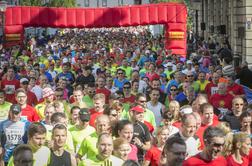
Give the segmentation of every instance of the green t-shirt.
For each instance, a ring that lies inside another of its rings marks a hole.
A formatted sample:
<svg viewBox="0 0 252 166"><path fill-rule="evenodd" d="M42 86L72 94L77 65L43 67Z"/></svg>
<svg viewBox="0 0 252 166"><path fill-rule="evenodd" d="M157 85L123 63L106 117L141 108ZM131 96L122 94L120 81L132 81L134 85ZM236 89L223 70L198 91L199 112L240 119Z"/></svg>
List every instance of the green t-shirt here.
<svg viewBox="0 0 252 166"><path fill-rule="evenodd" d="M121 69L125 71L127 79L130 79L132 71L133 70L132 67L129 66L125 67L121 66L117 68L120 69Z"/></svg>
<svg viewBox="0 0 252 166"><path fill-rule="evenodd" d="M92 128L94 127L88 125L85 129L80 129L75 126L74 126L71 128L69 130L72 136L73 140L74 148L75 148L75 152L78 152L79 149L83 140L90 135L95 132L95 128Z"/></svg>
<svg viewBox="0 0 252 166"><path fill-rule="evenodd" d="M69 130L67 130L67 137L66 142L64 146L64 149L71 153L74 153L74 148L73 139L71 134ZM52 137L52 131L47 130L49 131L47 131L46 140L53 140L51 139Z"/></svg>
<svg viewBox="0 0 252 166"><path fill-rule="evenodd" d="M82 141L81 145L78 151L78 155L82 157L84 157L86 154L86 158L91 158L92 156L96 156L98 154L98 150L96 146L98 140L98 136L96 132L92 134Z"/></svg>
<svg viewBox="0 0 252 166"><path fill-rule="evenodd" d="M94 106L93 101L90 97L89 95L85 95L83 98L83 102L85 102L88 108L93 108Z"/></svg>
<svg viewBox="0 0 252 166"><path fill-rule="evenodd" d="M100 160L96 157L98 156L92 156L92 157L85 160L83 160L77 165L80 166L120 166L124 163L123 160L112 155L110 157L105 160Z"/></svg>
<svg viewBox="0 0 252 166"><path fill-rule="evenodd" d="M34 149L33 152L33 157L34 163L33 161L33 166L47 166L50 162L50 149L44 146L42 146L42 147L38 149L38 150L34 152ZM14 166L13 157L14 156L12 156L9 161L8 166Z"/></svg>
<svg viewBox="0 0 252 166"><path fill-rule="evenodd" d="M144 120L152 124L153 127L156 128L156 125L154 113L148 109L145 109L144 116ZM122 113L122 118L125 119L129 119L129 112L124 109Z"/></svg>
<svg viewBox="0 0 252 166"><path fill-rule="evenodd" d="M5 101L1 106L0 104L0 122L4 120L8 119L8 116L10 108L12 104L8 102Z"/></svg>

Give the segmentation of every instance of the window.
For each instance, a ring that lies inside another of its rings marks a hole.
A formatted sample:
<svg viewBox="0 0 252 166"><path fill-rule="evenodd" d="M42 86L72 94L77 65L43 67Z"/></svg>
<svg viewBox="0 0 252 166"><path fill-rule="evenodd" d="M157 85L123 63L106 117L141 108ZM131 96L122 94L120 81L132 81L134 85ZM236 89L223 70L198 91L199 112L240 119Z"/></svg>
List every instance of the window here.
<svg viewBox="0 0 252 166"><path fill-rule="evenodd" d="M142 0L134 0L134 4L139 5L141 5L142 4Z"/></svg>
<svg viewBox="0 0 252 166"><path fill-rule="evenodd" d="M89 7L89 0L84 0L84 5L85 7Z"/></svg>
<svg viewBox="0 0 252 166"><path fill-rule="evenodd" d="M107 7L107 0L102 0L102 7Z"/></svg>
<svg viewBox="0 0 252 166"><path fill-rule="evenodd" d="M118 0L118 6L123 6L124 4L123 5L123 0Z"/></svg>

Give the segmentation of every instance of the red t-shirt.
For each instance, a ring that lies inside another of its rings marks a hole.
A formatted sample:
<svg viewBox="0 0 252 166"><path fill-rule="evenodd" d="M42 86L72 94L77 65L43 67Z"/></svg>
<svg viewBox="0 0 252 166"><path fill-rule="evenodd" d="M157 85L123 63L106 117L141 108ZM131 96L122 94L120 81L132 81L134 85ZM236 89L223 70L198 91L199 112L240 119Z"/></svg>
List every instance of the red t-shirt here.
<svg viewBox="0 0 252 166"><path fill-rule="evenodd" d="M93 127L95 127L95 121L97 117L98 116L104 113L102 112L98 112L94 109L96 108L93 108L89 110L91 116L90 117L89 125Z"/></svg>
<svg viewBox="0 0 252 166"><path fill-rule="evenodd" d="M154 130L154 128L152 124L147 121L144 121L144 123L148 128L151 134Z"/></svg>
<svg viewBox="0 0 252 166"><path fill-rule="evenodd" d="M249 162L249 166L252 166L252 150L251 148L248 158Z"/></svg>
<svg viewBox="0 0 252 166"><path fill-rule="evenodd" d="M213 124L211 125L207 125L201 124L201 127L197 130L196 134L199 138L200 139L200 143L201 143L199 148L201 151L204 147L204 144L203 135L206 128L210 126L217 126L219 122L217 118L216 120L214 117L213 122Z"/></svg>
<svg viewBox="0 0 252 166"><path fill-rule="evenodd" d="M121 100L122 103L134 103L135 101L135 96L133 95L129 96L131 97L126 98L126 97Z"/></svg>
<svg viewBox="0 0 252 166"><path fill-rule="evenodd" d="M208 97L208 99L210 99L211 95L216 94L218 89L217 84L215 84L211 82L207 84L205 88L205 91Z"/></svg>
<svg viewBox="0 0 252 166"><path fill-rule="evenodd" d="M136 161L138 160L137 155L138 151L138 147L137 149L136 145L132 144L130 144L131 148L131 151L128 155L128 159Z"/></svg>
<svg viewBox="0 0 252 166"><path fill-rule="evenodd" d="M33 122L38 122L40 119L35 109L29 105L27 103L26 108L23 108L21 112L21 116L26 116L28 121Z"/></svg>
<svg viewBox="0 0 252 166"><path fill-rule="evenodd" d="M20 89L20 83L19 81L15 79L11 80L3 79L1 83L1 89L4 89L5 91L5 95L6 101L13 103L15 103L15 92L19 87Z"/></svg>
<svg viewBox="0 0 252 166"><path fill-rule="evenodd" d="M155 146L152 146L146 153L144 159L150 161L150 166L157 166L159 165L161 153L162 151Z"/></svg>
<svg viewBox="0 0 252 166"><path fill-rule="evenodd" d="M210 98L209 102L216 108L225 108L229 110L231 110L233 97L232 95L228 93L224 95L221 95L217 93L213 95Z"/></svg>
<svg viewBox="0 0 252 166"><path fill-rule="evenodd" d="M38 101L36 95L32 92L31 91L27 91L27 104L33 106L34 106L38 104Z"/></svg>
<svg viewBox="0 0 252 166"><path fill-rule="evenodd" d="M244 161L240 164L235 161L232 155L230 155L226 158L228 165L229 166L248 166L249 164L248 158L244 157L242 157L242 161Z"/></svg>
<svg viewBox="0 0 252 166"><path fill-rule="evenodd" d="M183 166L227 166L227 162L225 158L222 156L219 157L209 162L210 161L206 161L201 158L199 154L198 154L194 156L189 158L183 162Z"/></svg>
<svg viewBox="0 0 252 166"><path fill-rule="evenodd" d="M101 88L103 89L96 88L96 93L101 93L105 95L105 100L107 104L109 100L109 98L111 93L110 90L109 90L105 88Z"/></svg>
<svg viewBox="0 0 252 166"><path fill-rule="evenodd" d="M27 104L31 106L34 106L38 104L39 103L41 102L39 101L38 101L36 96L33 92L29 91L27 91ZM17 103L16 99L14 103L17 104Z"/></svg>
<svg viewBox="0 0 252 166"><path fill-rule="evenodd" d="M238 95L244 95L245 93L243 89L243 87L238 84L234 83L232 86L228 86L227 88L227 92L231 94Z"/></svg>
<svg viewBox="0 0 252 166"><path fill-rule="evenodd" d="M173 123L172 126L179 128L180 128L182 123L179 121L177 121Z"/></svg>

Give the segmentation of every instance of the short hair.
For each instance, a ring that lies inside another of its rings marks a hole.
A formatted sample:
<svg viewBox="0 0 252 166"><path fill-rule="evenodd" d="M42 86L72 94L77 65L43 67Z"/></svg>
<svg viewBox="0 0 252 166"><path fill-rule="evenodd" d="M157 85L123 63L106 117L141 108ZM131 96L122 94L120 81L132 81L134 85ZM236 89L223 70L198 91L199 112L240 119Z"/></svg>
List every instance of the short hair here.
<svg viewBox="0 0 252 166"><path fill-rule="evenodd" d="M217 127L209 126L204 132L203 136L204 142L205 144L209 144L210 140L215 137L225 137L225 132L221 129Z"/></svg>
<svg viewBox="0 0 252 166"><path fill-rule="evenodd" d="M105 102L105 95L103 93L100 93L96 94L93 98L93 100L104 100Z"/></svg>
<svg viewBox="0 0 252 166"><path fill-rule="evenodd" d="M145 97L146 99L146 95L143 93L138 93L136 96L136 100L139 100L140 97Z"/></svg>
<svg viewBox="0 0 252 166"><path fill-rule="evenodd" d="M27 92L24 90L26 89L20 88L16 90L15 95L17 95L19 93L23 93L27 95Z"/></svg>
<svg viewBox="0 0 252 166"><path fill-rule="evenodd" d="M28 132L28 137L30 138L34 136L36 134L41 134L39 135L43 134L46 134L46 130L45 126L38 122L36 122L32 123L29 127Z"/></svg>
<svg viewBox="0 0 252 166"><path fill-rule="evenodd" d="M186 144L184 140L180 137L176 137L174 136L169 138L168 138L165 143L163 150L163 155L164 155L171 150L174 144L179 144L185 146L186 146Z"/></svg>
<svg viewBox="0 0 252 166"><path fill-rule="evenodd" d="M212 108L214 112L214 108L211 104L207 103L204 103L200 105L200 111L203 115L205 109L208 108Z"/></svg>
<svg viewBox="0 0 252 166"><path fill-rule="evenodd" d="M246 111L241 114L239 119L240 119L241 122L245 117L251 117L251 114L248 112Z"/></svg>
<svg viewBox="0 0 252 166"><path fill-rule="evenodd" d="M189 117L193 117L196 121L196 117L191 113L189 114L184 114L181 118L182 125L188 123L189 121Z"/></svg>
<svg viewBox="0 0 252 166"><path fill-rule="evenodd" d="M0 90L0 94L1 94L5 95L5 91L4 90Z"/></svg>
<svg viewBox="0 0 252 166"><path fill-rule="evenodd" d="M117 138L114 140L113 141L114 150L118 150L121 145L125 144L129 144L129 142L125 139L121 138Z"/></svg>
<svg viewBox="0 0 252 166"><path fill-rule="evenodd" d="M137 161L133 160L126 160L123 164L122 166L140 166L140 165Z"/></svg>
<svg viewBox="0 0 252 166"><path fill-rule="evenodd" d="M66 119L67 118L65 113L61 112L56 112L52 114L51 119L51 123L58 123L61 117L62 118Z"/></svg>
<svg viewBox="0 0 252 166"><path fill-rule="evenodd" d="M123 86L128 85L131 87L131 83L129 82L125 82L123 85Z"/></svg>
<svg viewBox="0 0 252 166"><path fill-rule="evenodd" d="M78 109L80 110L81 108L78 106L73 106L70 111L71 114L73 114L73 110Z"/></svg>
<svg viewBox="0 0 252 166"><path fill-rule="evenodd" d="M14 149L13 154L13 160L16 161L18 156L19 155L23 153L24 151L28 151L33 154L32 151L31 147L29 145L25 144L21 144L19 145Z"/></svg>
<svg viewBox="0 0 252 166"><path fill-rule="evenodd" d="M150 94L154 91L158 91L160 95L160 90L157 88L152 88L151 87Z"/></svg>
<svg viewBox="0 0 252 166"><path fill-rule="evenodd" d="M98 137L97 143L98 145L103 137L110 138L111 138L112 142L113 142L112 136L110 134L106 133L101 133Z"/></svg>
<svg viewBox="0 0 252 166"><path fill-rule="evenodd" d="M52 130L52 135L53 135L55 130L57 129L64 130L67 132L67 127L63 124L58 123L58 124L55 125Z"/></svg>

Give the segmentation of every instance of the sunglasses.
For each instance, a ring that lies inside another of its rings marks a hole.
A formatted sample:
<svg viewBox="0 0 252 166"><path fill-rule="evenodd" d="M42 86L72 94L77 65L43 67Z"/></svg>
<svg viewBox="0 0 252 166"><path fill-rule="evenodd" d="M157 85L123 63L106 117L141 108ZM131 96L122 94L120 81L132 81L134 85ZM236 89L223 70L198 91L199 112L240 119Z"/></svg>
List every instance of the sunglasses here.
<svg viewBox="0 0 252 166"><path fill-rule="evenodd" d="M170 89L170 91L176 91L178 89Z"/></svg>
<svg viewBox="0 0 252 166"><path fill-rule="evenodd" d="M145 100L143 100L138 102L142 103L146 103L148 101Z"/></svg>
<svg viewBox="0 0 252 166"><path fill-rule="evenodd" d="M193 77L193 75L187 75L187 77Z"/></svg>
<svg viewBox="0 0 252 166"><path fill-rule="evenodd" d="M116 117L117 117L117 114L110 114L111 116Z"/></svg>
<svg viewBox="0 0 252 166"><path fill-rule="evenodd" d="M130 89L132 87L122 87L125 89Z"/></svg>
<svg viewBox="0 0 252 166"><path fill-rule="evenodd" d="M211 144L215 147L220 147L224 146L224 143L220 144L221 143L213 143Z"/></svg>
<svg viewBox="0 0 252 166"><path fill-rule="evenodd" d="M116 74L122 75L124 73L118 73Z"/></svg>

